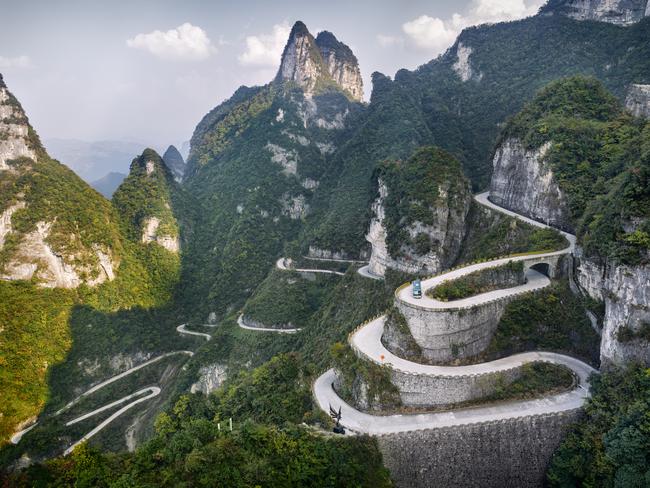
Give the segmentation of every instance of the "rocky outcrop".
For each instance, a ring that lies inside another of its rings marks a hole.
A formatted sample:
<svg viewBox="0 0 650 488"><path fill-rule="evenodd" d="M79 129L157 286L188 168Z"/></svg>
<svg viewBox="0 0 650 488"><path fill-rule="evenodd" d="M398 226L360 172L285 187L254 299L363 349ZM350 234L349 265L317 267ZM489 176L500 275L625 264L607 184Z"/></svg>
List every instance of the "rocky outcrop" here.
<svg viewBox="0 0 650 488"><path fill-rule="evenodd" d="M25 208L25 202L20 202L9 207L0 214L0 251L4 245L7 236L12 230L12 225L11 220L12 216L17 210Z"/></svg>
<svg viewBox="0 0 650 488"><path fill-rule="evenodd" d="M409 273L436 273L448 266L457 258L465 231L465 218L469 209L471 199L468 193L464 195L452 195L451 198L458 198L462 200L459 205L451 205L448 193L449 188L444 186L439 187L440 205L429 209L434 215L433 219L434 225L425 225L417 221L405 227L411 240L425 239L430 243L428 251L420 255L410 244L402 243L399 256L391 256L387 242L388 234L385 223L386 212L385 203L389 191L386 184L380 179L378 185L380 194L372 204L371 210L373 215L366 238L372 248L369 264L369 270L373 275L384 276L388 268Z"/></svg>
<svg viewBox="0 0 650 488"><path fill-rule="evenodd" d="M218 363L204 366L199 369L199 379L191 387L191 393L196 393L200 392L207 395L221 386L227 377L227 367Z"/></svg>
<svg viewBox="0 0 650 488"><path fill-rule="evenodd" d="M319 89L329 84L336 85L346 92L351 98L357 101L361 101L363 96L363 89L362 80L357 60L349 47L337 40L333 34L325 31L320 33L316 40L310 33L304 23L299 21L294 24L283 53L280 67L276 78L277 82L293 82L302 88L307 96L311 96L317 93ZM280 112L277 117L282 118Z"/></svg>
<svg viewBox="0 0 650 488"><path fill-rule="evenodd" d="M646 84L632 84L628 91L625 104L628 111L637 117L643 117L650 118L650 85ZM650 9L650 2L649 7Z"/></svg>
<svg viewBox="0 0 650 488"><path fill-rule="evenodd" d="M490 187L490 200L496 204L563 230L572 230L566 198L556 182L552 170L544 164L544 159L551 146L549 142L534 150L527 150L517 138L508 138L497 148L493 161L493 172Z"/></svg>
<svg viewBox="0 0 650 488"><path fill-rule="evenodd" d="M558 13L574 19L583 21L587 20L605 22L625 26L633 24L640 21L646 16L650 15L650 3L646 0L557 0L547 3L549 4L540 11L543 13Z"/></svg>
<svg viewBox="0 0 650 488"><path fill-rule="evenodd" d="M618 266L608 271L604 286L606 311L603 327L601 347L601 363L606 367L611 364L621 365L633 362L639 362L650 365L650 285L650 266L636 266L638 267Z"/></svg>
<svg viewBox="0 0 650 488"><path fill-rule="evenodd" d="M29 140L29 127L28 120L18 102L8 90L0 74L0 171L9 170L8 161L24 157L36 160L36 152Z"/></svg>
<svg viewBox="0 0 650 488"><path fill-rule="evenodd" d="M170 145L165 152L162 157L163 160L168 169L170 170L174 177L177 182L181 182L185 173L186 164L182 156L175 146Z"/></svg>
<svg viewBox="0 0 650 488"><path fill-rule="evenodd" d="M632 362L639 362L650 365L650 290L650 266L603 265L578 254L579 258L575 277L583 292L596 300L605 302L605 315L603 323L600 356L601 363L605 368L612 365L622 365Z"/></svg>
<svg viewBox="0 0 650 488"><path fill-rule="evenodd" d="M265 147L271 154L271 162L276 163L282 166L283 172L287 175L297 175L297 170L299 157L296 151L291 149L286 149L278 145L269 142Z"/></svg>
<svg viewBox="0 0 650 488"><path fill-rule="evenodd" d="M474 71L469 60L474 50L471 47L467 46L460 42L457 47L457 61L453 64L453 69L463 82L466 82L473 78L477 79L479 82L482 78L482 73Z"/></svg>
<svg viewBox="0 0 650 488"><path fill-rule="evenodd" d="M328 31L324 31L319 33L316 39L316 44L327 67L328 72L334 81L342 88L349 93L354 100L361 101L363 98L363 83L357 59L350 48L342 42L338 41L334 35Z"/></svg>
<svg viewBox="0 0 650 488"><path fill-rule="evenodd" d="M304 195L293 196L293 197L288 194L284 194L281 200L282 208L282 214L293 220L300 220L305 218L309 214L310 208L309 204L306 203L306 199Z"/></svg>
<svg viewBox="0 0 650 488"><path fill-rule="evenodd" d="M168 235L164 235L159 232L160 220L156 217L149 217L144 220L142 236L142 243L146 244L154 242L171 252L178 253L180 246L178 237Z"/></svg>
<svg viewBox="0 0 650 488"><path fill-rule="evenodd" d="M93 248L95 263L81 264L72 264L78 256L70 256L66 258L54 251L47 241L53 222L37 222L35 230L22 236L16 250L0 274L0 279L7 280L29 280L36 279L40 286L51 288L76 288L83 283L93 286L115 279L113 259L110 252L97 246Z"/></svg>

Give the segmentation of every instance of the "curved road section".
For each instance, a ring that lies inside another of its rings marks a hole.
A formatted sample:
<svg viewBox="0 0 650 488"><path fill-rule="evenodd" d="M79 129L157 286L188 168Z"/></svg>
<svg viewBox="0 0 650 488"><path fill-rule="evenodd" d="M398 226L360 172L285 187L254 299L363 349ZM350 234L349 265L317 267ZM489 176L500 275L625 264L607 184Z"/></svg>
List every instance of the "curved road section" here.
<svg viewBox="0 0 650 488"><path fill-rule="evenodd" d="M342 276L346 274L341 272L336 271L319 269L308 269L292 268L287 265L288 258L282 257L276 261L276 266L279 270L286 271L317 273L330 274Z"/></svg>
<svg viewBox="0 0 650 488"><path fill-rule="evenodd" d="M382 316L357 329L349 338L350 345L362 358L398 371L419 375L443 376L447 377L475 375L508 370L527 363L543 361L567 367L576 375L578 382L577 387L568 392L533 400L515 401L495 405L442 412L404 415L371 415L359 411L342 400L333 389L335 373L332 368L318 378L313 386L314 395L321 409L328 413L330 406L336 410L341 407L342 425L355 432L375 435L468 424L480 422L570 411L581 407L589 394L589 376L597 371L580 360L564 355L545 352L532 352L520 354L485 363L457 367L428 365L412 362L394 355L384 347L381 341L386 316ZM520 286L488 292L464 299L450 302L444 302L424 296L421 300L413 298L411 286L405 287L396 293L398 299L422 308L437 310L470 307L517 294L547 287L551 280L539 272L529 269L526 274L527 282ZM422 281L423 290L430 289L445 281L457 279L470 273L510 262L549 257L572 253L575 246L575 236L562 232L569 243L568 247L560 251L505 258L468 266ZM474 196L478 203L537 227L549 228L549 226L502 208L489 201L487 192Z"/></svg>
<svg viewBox="0 0 650 488"><path fill-rule="evenodd" d="M302 329L298 328L289 328L287 329L275 328L255 327L246 325L243 318L243 314L240 314L237 320L237 323L240 328L253 331L264 332L270 332L291 334L299 332Z"/></svg>
<svg viewBox="0 0 650 488"><path fill-rule="evenodd" d="M64 451L64 455L67 455L73 451L76 446L92 437L102 430L119 417L135 406L159 395L161 391L160 387L156 386L149 386L96 409L86 413L65 423L66 426L70 426L118 406L132 400L107 418L76 442L70 446ZM60 409L54 413L54 416L58 416L70 409L80 401L97 391L115 382L165 358L178 354L185 355L192 357L194 353L190 351L183 350L166 353L144 362L138 365L93 386ZM11 438L11 443L18 444L24 435L36 426L39 422L36 422L30 426L16 433ZM182 332L177 327L178 332Z"/></svg>
<svg viewBox="0 0 650 488"><path fill-rule="evenodd" d="M186 329L187 324L183 324L181 325L180 325L176 328L177 332L178 332L183 335L189 335L194 336L203 337L207 340L205 341L210 341L212 336L208 335L210 334L191 331Z"/></svg>

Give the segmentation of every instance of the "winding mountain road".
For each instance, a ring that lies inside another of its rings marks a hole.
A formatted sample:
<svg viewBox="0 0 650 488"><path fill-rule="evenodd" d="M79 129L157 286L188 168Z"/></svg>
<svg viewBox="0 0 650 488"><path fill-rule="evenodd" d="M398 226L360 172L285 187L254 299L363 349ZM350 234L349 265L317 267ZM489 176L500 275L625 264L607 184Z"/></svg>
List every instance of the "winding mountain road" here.
<svg viewBox="0 0 650 488"><path fill-rule="evenodd" d="M382 280L385 279L381 276L374 274L370 272L369 264L366 265L361 267L356 271L363 277L375 280Z"/></svg>
<svg viewBox="0 0 650 488"><path fill-rule="evenodd" d="M314 273L331 274L344 277L345 273L336 271L319 269L310 269L292 268L287 266L286 262L288 258L282 257L276 261L276 266L279 270L286 271L290 271L308 273Z"/></svg>
<svg viewBox="0 0 650 488"><path fill-rule="evenodd" d="M340 406L342 414L341 424L352 431L374 435L459 425L568 411L580 408L589 394L589 376L597 371L586 363L565 355L546 352L530 352L511 356L494 361L466 366L436 366L416 363L396 356L385 348L381 340L384 327L385 315L362 326L350 335L349 341L352 348L365 359L408 374L452 377L483 374L508 370L528 363L541 361L568 367L578 378L578 385L571 391L532 400L507 402L496 405L460 409L443 412L401 415L372 415L358 411L340 398L333 388L336 373L331 369L318 378L313 386L313 392L319 407L328 413L331 405L336 411ZM450 302L444 302L424 296L420 299L413 299L411 285L397 290L396 297L400 300L424 309L441 310L476 306L498 299L543 288L550 284L550 280L544 275L530 268L526 273L527 282L519 286L497 290ZM445 281L457 279L470 273L515 261L545 258L572 253L575 246L575 236L562 231L569 244L565 249L558 251L505 258L463 267L423 281L422 289L427 290ZM545 228L549 226L502 208L489 201L487 192L475 196L475 200L482 205L538 227Z"/></svg>
<svg viewBox="0 0 650 488"><path fill-rule="evenodd" d="M187 324L181 324L175 329L181 334L201 337L205 337L206 341L210 341L212 337L209 334L205 333L198 332L192 331L186 329Z"/></svg>
<svg viewBox="0 0 650 488"><path fill-rule="evenodd" d="M135 399L112 414L64 451L64 455L71 453L79 444L91 438L133 407L157 396L161 393L161 388L157 386L149 386L109 403L66 422L64 426L70 426L104 412L135 398ZM54 418L69 410L81 400L91 395L101 389L165 358L179 354L191 357L195 354L191 351L182 350L165 353L142 363L95 385L77 397L53 414ZM11 443L18 444L25 434L38 425L38 421L28 427L14 434L11 438Z"/></svg>
<svg viewBox="0 0 650 488"><path fill-rule="evenodd" d="M237 320L237 323L240 328L253 331L264 332L271 332L280 333L291 334L299 332L302 328L287 328L289 329L274 328L256 327L245 325L243 318L243 314L240 314Z"/></svg>

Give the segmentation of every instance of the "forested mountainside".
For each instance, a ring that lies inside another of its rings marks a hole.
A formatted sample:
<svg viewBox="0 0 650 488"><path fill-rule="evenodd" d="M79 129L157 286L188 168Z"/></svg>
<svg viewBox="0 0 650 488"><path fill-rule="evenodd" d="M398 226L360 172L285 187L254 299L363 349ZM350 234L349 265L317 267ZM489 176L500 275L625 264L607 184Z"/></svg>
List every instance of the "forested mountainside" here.
<svg viewBox="0 0 650 488"><path fill-rule="evenodd" d="M498 147L519 148L520 153L539 153L548 174L558 187L529 192L540 195L553 194L554 202L548 197L538 211L525 207L535 205L524 198L517 202L515 191L521 195L525 190L526 178L520 178L526 170L518 160L509 161L512 155L503 150L497 151L492 186L501 202L509 208L518 205L524 210L543 220L553 219L556 213L564 214L557 220L558 225L575 230L586 255L600 261L613 260L628 264L644 263L648 260L647 249L650 227L650 187L648 177L650 166L650 127L645 120L626 113L619 100L612 96L596 79L575 77L553 83L541 91L532 102L508 122L501 135ZM511 171L517 164L518 172Z"/></svg>
<svg viewBox="0 0 650 488"><path fill-rule="evenodd" d="M604 23L581 22L561 16L538 16L520 21L466 29L446 54L412 72L400 70L393 81L376 72L370 104L365 106L348 101L345 89L329 78L315 41L303 25L295 29L287 46L303 44L314 47L300 52L307 57L298 60L296 49L285 49L282 66L304 66L292 80L282 78L283 68L274 82L264 87L239 89L232 98L210 112L196 128L188 165L188 186L206 205L210 221L200 226L205 246L191 252L199 268L211 269L210 277L194 282L204 296L207 292L220 315L231 305L241 303L239 290L250 293L248 283L264 279L274 258L282 252L320 256L367 257L370 250L365 238L370 222L369 203L375 198L373 173L383 159L407 159L419 145L437 144L460 160L476 191L488 184L498 127L549 81L576 73L598 77L618 98L624 98L629 84L647 82L650 54L647 40L650 24L648 19L626 28Z"/></svg>
<svg viewBox="0 0 650 488"><path fill-rule="evenodd" d="M393 79L375 72L370 103L365 104L357 58L329 31L313 36L301 21L293 26L276 77L263 87L242 87L198 122L185 168L171 147L163 158L148 148L132 161L130 173L109 202L44 152L16 99L0 84L0 272L0 321L0 390L11 400L0 403L2 441L21 428L35 426L16 444L0 449L0 465L33 467L7 476L9 486L210 486L217 482L230 486L390 486L385 444L379 437L331 435L331 422L312 396L314 381L333 363L365 381L369 398L400 408L386 368L360 360L344 343L356 328L388 310L391 330L408 347L414 339L394 306L396 288L410 279L499 258L556 252L558 270L544 289L516 297L503 308L486 350L476 357L455 358L447 367L537 350L558 351L604 368L582 420L557 451L547 481L556 486L624 486L648 473L646 428L649 302L648 270L648 123L641 109L630 115L621 105L630 84L650 84L650 18L625 26L568 16L564 7L575 2L551 2L542 14L525 20L466 29L447 53L412 72L400 70ZM493 400L528 398L559 387L552 369L526 372L533 385L500 383ZM490 186L490 200L519 214L578 234L576 248L559 233L494 209L471 194ZM447 298L486 286L483 274L443 286ZM109 419L109 425L67 457L51 459ZM32 260L35 239L46 260ZM644 107L643 90L636 91L634 107ZM523 274L523 266L509 266L505 271ZM456 355L466 344L451 344Z"/></svg>
<svg viewBox="0 0 650 488"><path fill-rule="evenodd" d="M147 202L152 196L144 185L139 188L133 173L119 193L119 205L112 205L67 168L47 155L18 103L3 83L0 89L2 99L0 127L6 136L0 143L2 154L0 174L2 219L0 247L2 278L0 282L0 312L3 324L0 346L2 353L0 433L4 444L19 423L33 418L40 412L70 399L71 393L107 370L124 368L116 358L127 361L130 354L162 348L166 337L148 339L149 346L141 341L155 329L138 330L151 324L148 309L168 305L178 278L179 256L166 250L156 251L139 240L133 225L145 225L137 219L149 214L155 218L154 206L173 238L178 239L178 226L168 215L170 211L164 195L157 201ZM163 171L158 156L156 169ZM141 160L150 160L146 151ZM134 173L141 169L134 163Z"/></svg>

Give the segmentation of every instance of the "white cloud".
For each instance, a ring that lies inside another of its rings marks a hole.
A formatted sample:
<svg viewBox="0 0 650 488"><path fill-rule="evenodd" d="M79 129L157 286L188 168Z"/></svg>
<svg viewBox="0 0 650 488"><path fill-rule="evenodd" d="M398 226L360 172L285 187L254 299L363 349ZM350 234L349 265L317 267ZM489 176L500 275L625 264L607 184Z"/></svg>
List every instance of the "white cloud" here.
<svg viewBox="0 0 650 488"><path fill-rule="evenodd" d="M453 27L439 18L435 18L425 15L423 15L411 21L403 24L403 30L412 40L418 47L429 49L439 52L451 44L457 35L457 31Z"/></svg>
<svg viewBox="0 0 650 488"><path fill-rule="evenodd" d="M464 28L474 25L515 20L534 15L546 0L472 0L468 10L464 14L455 13L448 19L442 19L423 15L402 25L402 30L416 46L431 51L436 55L452 45L457 36Z"/></svg>
<svg viewBox="0 0 650 488"><path fill-rule="evenodd" d="M28 56L22 55L15 57L8 57L0 56L0 69L17 68L29 68L33 66L31 60Z"/></svg>
<svg viewBox="0 0 650 488"><path fill-rule="evenodd" d="M146 34L140 33L133 38L126 41L127 45L132 48L141 49L149 52L162 59L185 60L204 60L217 50L212 44L205 31L201 28L188 23L185 23L177 27L164 32L157 30Z"/></svg>
<svg viewBox="0 0 650 488"><path fill-rule="evenodd" d="M266 67L274 67L279 65L281 56L291 30L291 28L288 23L274 25L271 33L246 37L246 49L238 58L240 64L245 66Z"/></svg>
<svg viewBox="0 0 650 488"><path fill-rule="evenodd" d="M404 41L403 37L386 35L379 34L376 37L378 44L382 47L400 46L403 45Z"/></svg>

